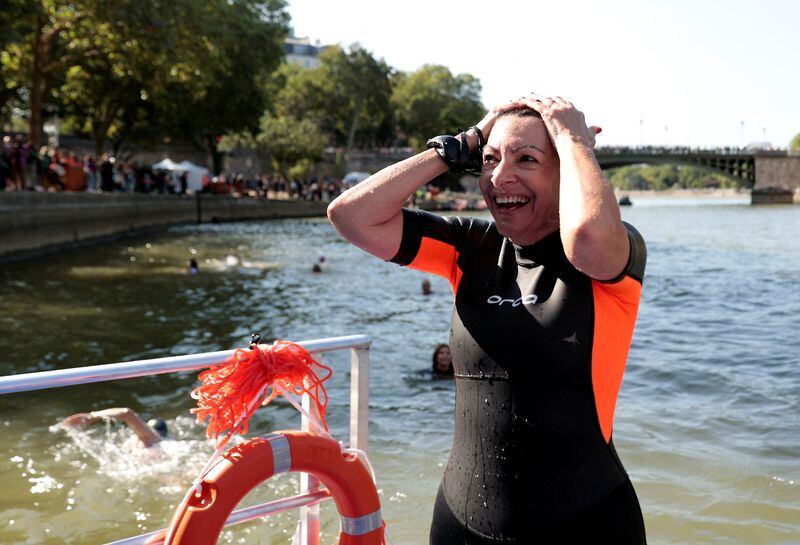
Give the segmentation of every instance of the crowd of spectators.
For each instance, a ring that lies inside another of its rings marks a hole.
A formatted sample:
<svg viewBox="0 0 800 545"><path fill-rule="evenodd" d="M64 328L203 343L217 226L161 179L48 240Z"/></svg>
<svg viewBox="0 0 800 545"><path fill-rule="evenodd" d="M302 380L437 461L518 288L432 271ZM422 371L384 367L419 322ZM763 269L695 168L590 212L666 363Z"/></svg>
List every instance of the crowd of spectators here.
<svg viewBox="0 0 800 545"><path fill-rule="evenodd" d="M119 191L158 192L163 193L168 190L167 173L155 172L151 169L131 162L118 161L107 153L97 157L90 154L79 156L76 152L55 147L43 146L37 150L21 137L14 139L4 135L0 152L0 191L101 191L108 192ZM179 188L172 188L171 192L178 192Z"/></svg>
<svg viewBox="0 0 800 545"><path fill-rule="evenodd" d="M0 191L50 191L124 192L184 194L190 191L187 172L162 170L130 161L119 161L109 154L104 154L99 157L89 154L79 156L76 152L43 145L37 152L23 137L3 136L0 152ZM256 177L248 177L241 173L225 173L212 177L203 177L201 193L228 194L260 198L330 201L344 190L342 180L330 176L316 177L299 180L272 174L263 174Z"/></svg>
<svg viewBox="0 0 800 545"><path fill-rule="evenodd" d="M240 194L248 194L255 197L319 201L330 202L346 188L340 179L330 176L313 176L307 179L298 179L288 178L278 175L263 174L255 178L249 179L240 174L230 176L222 175L212 180L211 186L215 192L232 192Z"/></svg>

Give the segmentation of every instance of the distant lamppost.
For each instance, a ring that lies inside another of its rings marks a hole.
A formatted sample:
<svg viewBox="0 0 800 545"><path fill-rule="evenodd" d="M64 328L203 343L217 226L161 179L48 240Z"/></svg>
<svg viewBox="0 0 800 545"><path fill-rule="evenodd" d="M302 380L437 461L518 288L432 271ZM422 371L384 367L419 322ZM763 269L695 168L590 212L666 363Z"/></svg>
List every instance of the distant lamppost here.
<svg viewBox="0 0 800 545"><path fill-rule="evenodd" d="M744 148L744 131L745 121L741 119L740 124L740 148Z"/></svg>
<svg viewBox="0 0 800 545"><path fill-rule="evenodd" d="M643 123L643 118L640 118L639 122L640 128L640 147L644 147L644 142Z"/></svg>

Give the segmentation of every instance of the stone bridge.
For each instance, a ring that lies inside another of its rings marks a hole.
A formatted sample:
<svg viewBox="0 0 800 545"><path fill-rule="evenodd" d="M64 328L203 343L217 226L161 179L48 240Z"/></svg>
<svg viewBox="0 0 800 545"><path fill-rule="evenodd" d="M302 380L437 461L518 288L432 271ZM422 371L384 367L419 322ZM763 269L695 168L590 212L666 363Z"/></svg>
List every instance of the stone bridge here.
<svg viewBox="0 0 800 545"><path fill-rule="evenodd" d="M800 190L800 154L792 154L785 150L752 150L737 148L702 149L674 147L601 147L596 149L596 155L601 167L605 169L637 164L683 164L709 171L721 173L740 180L753 190L754 194L771 195L788 194L790 202L792 195Z"/></svg>
<svg viewBox="0 0 800 545"><path fill-rule="evenodd" d="M800 154L781 150L752 150L737 148L702 149L677 147L598 147L595 154L602 168L607 169L637 164L679 164L691 166L712 172L717 172L740 180L753 190L753 202L791 202L793 194L800 193ZM348 170L372 172L413 155L410 148L395 148L371 151L359 150L351 152L347 160Z"/></svg>

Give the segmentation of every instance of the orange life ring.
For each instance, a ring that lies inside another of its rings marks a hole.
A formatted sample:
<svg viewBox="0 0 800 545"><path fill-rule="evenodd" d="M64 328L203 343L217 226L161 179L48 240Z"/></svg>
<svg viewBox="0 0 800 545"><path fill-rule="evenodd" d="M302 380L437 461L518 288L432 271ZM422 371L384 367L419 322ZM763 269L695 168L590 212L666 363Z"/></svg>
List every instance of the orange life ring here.
<svg viewBox="0 0 800 545"><path fill-rule="evenodd" d="M172 518L165 542L166 545L215 545L225 521L242 498L257 485L276 474L291 471L314 474L330 491L340 516L341 526L338 544L351 545L381 545L384 533L378 494L369 472L365 465L355 456L342 454L339 444L332 439L297 431L280 431L258 438L254 438L231 449L214 465L201 482L201 495L190 493L178 508Z"/></svg>

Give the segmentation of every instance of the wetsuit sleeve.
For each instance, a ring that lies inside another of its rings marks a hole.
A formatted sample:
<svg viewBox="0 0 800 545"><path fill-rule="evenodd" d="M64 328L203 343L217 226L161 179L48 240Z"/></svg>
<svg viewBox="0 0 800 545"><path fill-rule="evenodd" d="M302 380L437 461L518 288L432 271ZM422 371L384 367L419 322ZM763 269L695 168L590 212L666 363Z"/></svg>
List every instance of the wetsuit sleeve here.
<svg viewBox="0 0 800 545"><path fill-rule="evenodd" d="M603 435L606 441L610 441L616 401L626 364L640 301L646 258L646 248L641 234L630 224L624 223L630 242L630 254L627 265L619 277L608 282L592 281L594 305L594 335L592 355L592 380L597 413Z"/></svg>
<svg viewBox="0 0 800 545"><path fill-rule="evenodd" d="M483 223L471 218L451 217L441 217L424 211L403 209L403 231L400 247L397 253L390 261L410 268L435 274L448 280L455 294L467 260L472 248L478 243L482 230L478 224Z"/></svg>
<svg viewBox="0 0 800 545"><path fill-rule="evenodd" d="M629 276L635 279L641 284L643 279L647 255L645 243L641 234L630 224L623 222L628 234L630 246L630 255L625 269L620 277Z"/></svg>

